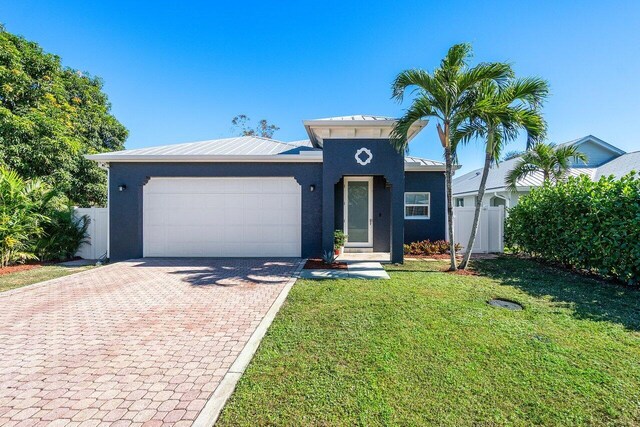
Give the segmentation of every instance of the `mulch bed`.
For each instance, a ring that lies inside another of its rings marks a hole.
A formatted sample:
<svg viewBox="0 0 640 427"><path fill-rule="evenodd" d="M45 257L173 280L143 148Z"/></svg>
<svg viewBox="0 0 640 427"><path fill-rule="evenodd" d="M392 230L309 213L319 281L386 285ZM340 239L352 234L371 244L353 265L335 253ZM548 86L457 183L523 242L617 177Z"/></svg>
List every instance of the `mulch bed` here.
<svg viewBox="0 0 640 427"><path fill-rule="evenodd" d="M334 269L345 270L348 268L346 263L342 262L335 262L331 264L325 263L322 259L316 258L311 258L313 259L308 259L304 266L304 269Z"/></svg>
<svg viewBox="0 0 640 427"><path fill-rule="evenodd" d="M2 275L9 274L22 271L26 271L34 269L39 268L46 265L54 265L61 262L71 261L81 259L81 257L74 257L69 259L51 260L45 262L37 261L29 261L23 264L16 264L2 268L0 268L0 276Z"/></svg>
<svg viewBox="0 0 640 427"><path fill-rule="evenodd" d="M443 254L425 255L421 255L405 254L405 258L418 259L432 259L443 260L447 260L451 259L449 254ZM457 254L457 258L461 258L461 256Z"/></svg>
<svg viewBox="0 0 640 427"><path fill-rule="evenodd" d="M0 268L0 275L3 275L17 272L30 270L42 267L43 263L29 263L27 264L18 264L9 266L2 268Z"/></svg>

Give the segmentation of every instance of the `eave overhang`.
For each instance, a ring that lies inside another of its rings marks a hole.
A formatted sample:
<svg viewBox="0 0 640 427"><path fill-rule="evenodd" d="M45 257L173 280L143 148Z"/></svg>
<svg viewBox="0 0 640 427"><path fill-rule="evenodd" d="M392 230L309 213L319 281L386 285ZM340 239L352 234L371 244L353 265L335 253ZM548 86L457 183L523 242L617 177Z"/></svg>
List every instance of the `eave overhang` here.
<svg viewBox="0 0 640 427"><path fill-rule="evenodd" d="M392 131L398 120L307 120L302 122L314 147L321 148L325 139L389 139ZM412 139L427 125L428 121L424 120L417 120L409 129L407 141Z"/></svg>

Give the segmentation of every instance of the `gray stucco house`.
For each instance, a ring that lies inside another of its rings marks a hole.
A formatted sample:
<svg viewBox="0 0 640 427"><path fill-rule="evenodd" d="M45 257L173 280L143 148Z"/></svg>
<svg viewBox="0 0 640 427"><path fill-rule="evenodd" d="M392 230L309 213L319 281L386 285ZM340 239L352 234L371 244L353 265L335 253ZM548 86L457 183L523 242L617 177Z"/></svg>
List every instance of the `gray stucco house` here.
<svg viewBox="0 0 640 427"><path fill-rule="evenodd" d="M446 234L444 163L408 156L393 150L388 137L395 122L393 118L374 116L350 116L303 121L310 140L285 143L271 139L249 136L121 151L87 156L109 171L109 233L108 256L113 260L147 257L313 257L333 248L333 234L336 229L343 229L348 236L345 252L388 252L392 262L403 262L403 243L426 239L444 239ZM409 133L412 139L427 122L417 122Z"/></svg>

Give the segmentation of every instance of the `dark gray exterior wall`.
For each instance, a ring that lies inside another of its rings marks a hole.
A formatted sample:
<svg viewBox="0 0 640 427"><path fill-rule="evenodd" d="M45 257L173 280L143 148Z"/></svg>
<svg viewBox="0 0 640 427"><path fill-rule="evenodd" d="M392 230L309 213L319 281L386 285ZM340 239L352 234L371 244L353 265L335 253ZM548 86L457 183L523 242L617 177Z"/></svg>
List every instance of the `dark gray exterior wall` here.
<svg viewBox="0 0 640 427"><path fill-rule="evenodd" d="M443 240L446 236L446 192L444 172L437 172L405 172L405 192L430 192L431 201L430 202L430 219L424 219L404 220L404 242L408 243L427 239L432 240Z"/></svg>
<svg viewBox="0 0 640 427"><path fill-rule="evenodd" d="M318 256L321 254L322 242L321 226L322 222L322 198L323 192L322 163L110 163L110 198L109 202L110 226L110 258L115 261L143 257L143 187L150 177L251 177L272 176L293 177L301 185L302 205L302 257ZM126 190L120 193L117 186L126 185ZM315 191L310 191L310 185L315 185Z"/></svg>
<svg viewBox="0 0 640 427"><path fill-rule="evenodd" d="M324 251L333 250L333 233L335 229L343 227L341 223L336 223L336 186L344 176L378 176L390 184L388 191L389 203L391 207L388 215L390 238L389 246L391 253L392 262L402 263L403 259L404 221L404 155L396 151L386 139L325 139L323 143L323 168L322 237L322 247ZM356 151L362 147L367 148L372 152L373 157L370 163L364 166L359 164L355 159ZM374 194L374 214L377 220L376 199Z"/></svg>
<svg viewBox="0 0 640 427"><path fill-rule="evenodd" d="M390 232L390 224L391 214L390 207L391 195L390 190L385 187L386 180L381 176L374 176L373 183L373 252L389 252L391 243ZM344 181L342 178L335 186L335 195L334 199L335 203L335 229L344 230Z"/></svg>

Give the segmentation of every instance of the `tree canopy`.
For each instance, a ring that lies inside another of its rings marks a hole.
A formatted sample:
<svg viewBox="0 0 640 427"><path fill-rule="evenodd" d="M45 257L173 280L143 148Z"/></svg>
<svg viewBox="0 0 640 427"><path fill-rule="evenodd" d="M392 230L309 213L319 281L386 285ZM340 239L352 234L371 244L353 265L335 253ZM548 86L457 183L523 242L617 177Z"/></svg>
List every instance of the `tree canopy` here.
<svg viewBox="0 0 640 427"><path fill-rule="evenodd" d="M275 132L280 129L277 125L271 124L265 119L260 120L255 128L250 124L251 120L247 115L241 114L232 118L232 124L236 132L241 136L258 136L266 138L272 138Z"/></svg>
<svg viewBox="0 0 640 427"><path fill-rule="evenodd" d="M85 159L82 155L123 149L129 131L110 113L111 106L106 95L102 90L104 84L100 78L63 66L58 56L45 52L38 44L8 32L0 25L0 165L11 168L25 178L40 178L68 196L73 203L80 205L104 204L106 200L106 184L105 173L93 162Z"/></svg>

